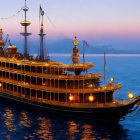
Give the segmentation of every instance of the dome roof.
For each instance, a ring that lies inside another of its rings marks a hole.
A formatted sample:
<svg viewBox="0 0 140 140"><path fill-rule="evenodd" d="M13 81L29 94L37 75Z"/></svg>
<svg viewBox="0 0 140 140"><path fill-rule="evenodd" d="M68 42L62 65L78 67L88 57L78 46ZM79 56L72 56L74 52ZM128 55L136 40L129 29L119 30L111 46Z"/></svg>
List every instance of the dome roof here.
<svg viewBox="0 0 140 140"><path fill-rule="evenodd" d="M6 48L16 48L16 46L9 46Z"/></svg>

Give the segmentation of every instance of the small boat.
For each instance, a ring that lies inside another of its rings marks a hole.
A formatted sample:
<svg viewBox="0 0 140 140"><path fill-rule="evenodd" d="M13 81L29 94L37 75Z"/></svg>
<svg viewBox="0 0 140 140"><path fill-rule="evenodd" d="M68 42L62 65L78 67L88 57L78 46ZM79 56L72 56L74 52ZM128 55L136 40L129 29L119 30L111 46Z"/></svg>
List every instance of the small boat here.
<svg viewBox="0 0 140 140"><path fill-rule="evenodd" d="M25 13L25 19L20 23L24 28L24 32L20 34L24 37L24 53L22 54L18 52L17 47L12 45L9 40L10 47L5 48L7 41L3 41L3 32L1 28L0 33L0 96L14 101L19 102L47 110L52 110L57 111L75 116L94 119L112 121L118 122L119 120L124 118L128 113L132 112L138 108L140 101L140 97L133 97L132 93L128 94L130 100L124 101L118 101L113 97L114 91L121 89L121 84L113 84L115 78L111 78L109 83L106 83L106 59L104 54L104 76L101 75L101 73L93 73L94 65L91 63L86 63L84 53L84 46L89 44L85 41L83 41L83 62L79 64L79 51L78 46L79 42L76 36L73 41L73 52L71 56L72 59L71 64L64 64L60 62L52 61L49 57L45 57L44 50L43 42L45 34L43 27L43 20L44 12L40 6L40 16L42 16L42 19L39 36L40 36L40 54L35 58L29 55L27 44L28 36L32 34L27 32L27 28L31 22L26 20L26 14L28 10L25 0L25 7L22 9ZM104 84L102 87L99 79L104 78Z"/></svg>

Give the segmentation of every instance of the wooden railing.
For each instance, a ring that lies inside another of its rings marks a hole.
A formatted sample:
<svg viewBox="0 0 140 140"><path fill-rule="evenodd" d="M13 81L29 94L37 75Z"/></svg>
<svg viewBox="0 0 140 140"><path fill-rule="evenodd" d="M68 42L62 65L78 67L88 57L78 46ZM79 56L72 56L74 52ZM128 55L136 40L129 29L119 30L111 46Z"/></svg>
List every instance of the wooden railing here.
<svg viewBox="0 0 140 140"><path fill-rule="evenodd" d="M0 88L0 92L6 93L7 95L6 94L7 99L9 97L10 99L10 95L13 95L15 98L16 101L16 97L20 97L24 99L27 99L32 101L36 101L42 103L49 104L57 106L71 107L76 108L95 108L110 107L114 107L119 106L125 104L126 104L129 102L121 104L113 102L109 103L97 103L99 102L93 103L74 103L69 101L67 102L56 101L47 99L38 98L30 96L31 97L26 97L23 95L17 95L17 92L12 91L8 90L7 90Z"/></svg>
<svg viewBox="0 0 140 140"><path fill-rule="evenodd" d="M51 61L49 62L31 61L32 60L28 61L30 60L18 60L14 58L10 58L0 57L0 61L3 62L16 64L23 65L34 66L38 66L47 67L45 66L53 68L58 68L58 67L62 69L62 68L71 69L79 68L82 69L82 68L84 69L88 69L94 67L91 62L87 63L82 64L84 63L71 64L64 64L60 62Z"/></svg>
<svg viewBox="0 0 140 140"><path fill-rule="evenodd" d="M48 92L63 93L85 93L83 94L88 93L93 93L108 92L117 90L121 88L121 84L108 86L101 87L90 89L91 88L77 89L70 89L60 88L48 87L40 85L35 85L19 81L16 81L11 79L5 78L0 78L0 81L3 82L8 83L10 84L19 86L31 89L34 89Z"/></svg>
<svg viewBox="0 0 140 140"><path fill-rule="evenodd" d="M9 68L7 68L0 66L0 70L3 71L16 74L25 75L34 77L43 78L60 79L61 80L81 80L90 79L94 79L103 78L103 76L101 76L101 73L94 74L82 75L59 75L47 74L39 73L31 72L20 70L13 69Z"/></svg>

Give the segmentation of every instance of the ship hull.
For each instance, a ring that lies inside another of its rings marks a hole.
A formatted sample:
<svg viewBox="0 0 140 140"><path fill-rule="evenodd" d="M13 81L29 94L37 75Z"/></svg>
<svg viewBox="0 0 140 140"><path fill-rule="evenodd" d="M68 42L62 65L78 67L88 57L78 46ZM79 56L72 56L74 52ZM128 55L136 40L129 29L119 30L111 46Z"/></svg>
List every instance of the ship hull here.
<svg viewBox="0 0 140 140"><path fill-rule="evenodd" d="M119 121L121 118L124 119L124 117L139 101L139 99L137 99L134 101L128 104L115 107L107 107L89 108L76 108L72 107L58 106L50 104L42 103L37 101L31 100L17 96L12 95L7 93L0 92L0 97L6 99L5 101L7 102L7 99L15 104L15 103L19 103L23 105L30 105L32 107L40 109L44 111L48 111L49 110L55 112L69 115L74 117L78 117L86 119L99 120L106 121L119 122Z"/></svg>

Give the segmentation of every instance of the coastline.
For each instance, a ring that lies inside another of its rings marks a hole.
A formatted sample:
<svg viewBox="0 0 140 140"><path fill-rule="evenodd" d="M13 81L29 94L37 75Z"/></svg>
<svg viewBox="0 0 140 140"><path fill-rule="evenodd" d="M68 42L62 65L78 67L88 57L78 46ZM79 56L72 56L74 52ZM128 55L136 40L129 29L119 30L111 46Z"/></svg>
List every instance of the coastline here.
<svg viewBox="0 0 140 140"><path fill-rule="evenodd" d="M131 56L133 57L134 56L140 57L140 54L106 54L106 56L110 56L114 57L112 56L117 57L122 56L126 57ZM67 57L72 55L70 54L66 54L54 53L50 53L49 56L66 56ZM85 54L85 56L90 57L95 56L99 57L100 56L104 56L104 54ZM78 54L81 56L82 56L82 54Z"/></svg>

